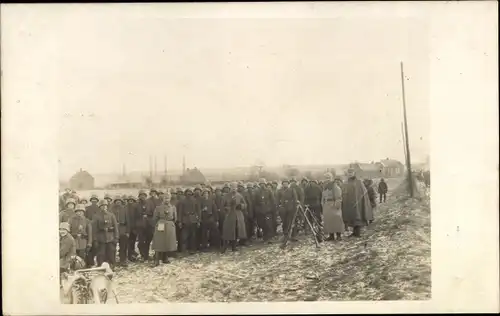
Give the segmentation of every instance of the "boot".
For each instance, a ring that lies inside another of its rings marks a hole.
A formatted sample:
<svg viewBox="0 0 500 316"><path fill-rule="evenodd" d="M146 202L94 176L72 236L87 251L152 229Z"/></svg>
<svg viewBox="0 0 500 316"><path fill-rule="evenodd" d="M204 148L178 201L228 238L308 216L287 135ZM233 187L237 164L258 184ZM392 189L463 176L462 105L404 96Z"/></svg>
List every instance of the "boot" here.
<svg viewBox="0 0 500 316"><path fill-rule="evenodd" d="M336 233L336 237L337 241L343 240L342 239L342 234L340 233Z"/></svg>
<svg viewBox="0 0 500 316"><path fill-rule="evenodd" d="M360 237L361 235L361 227L359 226L355 226L353 229L353 233L354 237Z"/></svg>
<svg viewBox="0 0 500 316"><path fill-rule="evenodd" d="M223 241L223 244L221 253L223 254L227 251L228 245L228 241Z"/></svg>
<svg viewBox="0 0 500 316"><path fill-rule="evenodd" d="M165 264L169 264L170 262L169 260L166 252L163 252L162 255L162 263Z"/></svg>
<svg viewBox="0 0 500 316"><path fill-rule="evenodd" d="M233 252L235 252L237 250L236 247L236 243L237 245L236 240L232 240L234 241L231 241L231 247Z"/></svg>
<svg viewBox="0 0 500 316"><path fill-rule="evenodd" d="M159 260L160 262L159 253L155 252L154 257L154 263L153 265L154 267L159 266Z"/></svg>
<svg viewBox="0 0 500 316"><path fill-rule="evenodd" d="M329 237L325 240L328 241L334 241L335 240L334 235L335 234L329 234Z"/></svg>

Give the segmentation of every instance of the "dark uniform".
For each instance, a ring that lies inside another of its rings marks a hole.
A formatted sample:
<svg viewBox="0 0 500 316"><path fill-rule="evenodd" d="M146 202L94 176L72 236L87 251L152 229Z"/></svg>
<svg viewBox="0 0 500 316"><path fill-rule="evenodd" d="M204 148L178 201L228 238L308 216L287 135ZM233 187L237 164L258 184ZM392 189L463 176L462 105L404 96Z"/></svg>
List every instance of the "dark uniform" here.
<svg viewBox="0 0 500 316"><path fill-rule="evenodd" d="M103 262L108 262L112 268L114 267L116 259L116 247L119 237L119 227L115 216L104 207L108 206L106 201L101 201L100 205L101 209L98 213L94 214L92 222L92 229L94 246L97 251L97 262L98 266L101 266Z"/></svg>
<svg viewBox="0 0 500 316"><path fill-rule="evenodd" d="M219 225L219 212L213 198L209 196L208 189L200 201L201 219L201 249L207 249L210 243L210 247L218 249L221 245L220 240L220 235L218 227Z"/></svg>
<svg viewBox="0 0 500 316"><path fill-rule="evenodd" d="M125 265L128 257L129 242L128 239L130 234L132 221L130 217L130 213L127 206L123 204L122 198L118 196L115 199L114 203L111 208L111 211L114 215L118 223L119 227L119 254L120 264Z"/></svg>
<svg viewBox="0 0 500 316"><path fill-rule="evenodd" d="M200 225L201 214L200 213L200 207L195 198L194 198L190 189L187 189L185 193L187 195L182 202L178 211L178 220L180 225L181 231L181 250L183 253L186 249L193 253L198 249L197 240L197 231Z"/></svg>
<svg viewBox="0 0 500 316"><path fill-rule="evenodd" d="M313 180L309 184L305 189L305 204L308 205L310 210L316 221L320 224L322 223L322 218L321 214L322 210L321 200L322 196L322 190L318 183Z"/></svg>
<svg viewBox="0 0 500 316"><path fill-rule="evenodd" d="M386 181L385 183L384 179L381 179L379 184L378 187L378 192L380 197L379 201L380 203L384 202L385 204L386 200L386 195L388 191L388 187Z"/></svg>
<svg viewBox="0 0 500 316"><path fill-rule="evenodd" d="M218 218L219 223L218 227L219 231L219 236L223 235L222 234L223 224L225 217L225 211L223 205L223 201L222 190L219 188L217 188L213 197L216 209L218 213ZM222 239L220 245L221 247L222 245Z"/></svg>
<svg viewBox="0 0 500 316"><path fill-rule="evenodd" d="M129 225L130 227L130 231L128 239L128 249L127 253L129 261L135 261L138 255L135 249L135 247L138 237L138 233L137 224L141 217L140 213L138 213L137 205L135 197L131 195L127 199L126 210L127 208L128 216L130 221Z"/></svg>
<svg viewBox="0 0 500 316"><path fill-rule="evenodd" d="M142 260L149 261L149 249L152 238L153 231L150 227L148 220L152 220L154 214L149 212L152 210L148 206L148 200L146 200L146 196L147 196L145 192L139 192L139 198L136 205L135 225L138 236L138 247Z"/></svg>
<svg viewBox="0 0 500 316"><path fill-rule="evenodd" d="M77 214L69 219L70 229L70 233L75 240L76 250L76 254L85 261L86 265L90 266L94 264L88 258L88 250L90 250L92 243L92 223L82 214L78 214L81 212L85 212L85 209L83 205L78 205L75 210Z"/></svg>
<svg viewBox="0 0 500 316"><path fill-rule="evenodd" d="M279 193L280 216L282 220L283 233L285 237L287 235L292 224L293 217L296 210L298 197L296 192L297 191L290 187L282 188ZM292 237L295 237L296 233L296 228L294 228L292 232ZM283 183L287 183L289 181L283 181Z"/></svg>
<svg viewBox="0 0 500 316"><path fill-rule="evenodd" d="M266 187L264 182L261 182L261 187L255 190L254 195L254 207L257 224L262 231L264 241L268 241L274 236L273 217L273 212L275 212L275 201L271 191Z"/></svg>

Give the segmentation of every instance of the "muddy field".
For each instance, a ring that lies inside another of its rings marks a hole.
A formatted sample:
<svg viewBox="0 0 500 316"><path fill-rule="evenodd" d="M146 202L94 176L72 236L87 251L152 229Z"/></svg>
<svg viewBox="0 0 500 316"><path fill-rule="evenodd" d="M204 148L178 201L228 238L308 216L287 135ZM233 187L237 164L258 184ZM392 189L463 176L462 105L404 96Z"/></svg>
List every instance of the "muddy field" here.
<svg viewBox="0 0 500 316"><path fill-rule="evenodd" d="M116 271L116 293L120 303L190 302L237 302L347 300L417 300L430 299L431 291L430 222L430 204L428 192L422 187L422 198L411 200L407 199L397 181L389 181L390 190L387 203L377 206L375 222L365 230L363 237L358 239L345 239L339 242L325 242L317 250L312 239L304 235L299 242L282 250L277 243L270 245L256 244L234 253L201 253L185 257L171 259L172 263L153 268L145 264L131 264L128 268Z"/></svg>

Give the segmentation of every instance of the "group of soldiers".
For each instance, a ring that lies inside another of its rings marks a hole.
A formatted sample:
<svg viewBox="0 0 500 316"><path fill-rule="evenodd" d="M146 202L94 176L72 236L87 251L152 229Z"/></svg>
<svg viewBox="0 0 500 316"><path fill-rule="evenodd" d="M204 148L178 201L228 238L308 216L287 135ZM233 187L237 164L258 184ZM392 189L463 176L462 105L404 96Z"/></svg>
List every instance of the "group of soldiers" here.
<svg viewBox="0 0 500 316"><path fill-rule="evenodd" d="M373 209L377 203L372 183L357 179L354 170L350 169L346 183L340 178L326 173L324 182L302 178L299 184L295 178L282 180L280 187L277 181L268 181L261 179L256 183L227 183L220 187L201 184L185 189L180 188L140 190L138 196L126 195L111 196L107 193L102 200L96 194L88 198L78 197L74 191L68 190L60 198L60 257L61 269L68 269L75 255L89 267L107 262L113 267L117 265L126 266L128 261L148 262L154 259L154 265L168 262L168 256L176 252L193 254L198 251L217 251L226 252L229 247L235 252L238 246L246 246L257 240L267 243L276 242L281 222L283 237L290 236L292 241L296 241L298 230L293 223L298 206L306 207L311 211L306 214L311 222L320 223L327 230L328 240L333 240L347 228L352 227L352 236L360 236L362 227L373 221ZM379 186L380 202L387 191ZM332 217L324 213L332 202ZM118 245L119 263L115 263ZM154 257L150 258L150 248L154 249Z"/></svg>

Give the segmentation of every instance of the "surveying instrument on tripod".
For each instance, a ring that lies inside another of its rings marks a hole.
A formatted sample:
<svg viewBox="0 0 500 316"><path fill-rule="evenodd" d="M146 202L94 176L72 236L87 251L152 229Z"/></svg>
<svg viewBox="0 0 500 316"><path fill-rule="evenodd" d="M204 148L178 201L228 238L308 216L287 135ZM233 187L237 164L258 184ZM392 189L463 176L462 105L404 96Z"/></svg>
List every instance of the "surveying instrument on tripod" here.
<svg viewBox="0 0 500 316"><path fill-rule="evenodd" d="M281 247L283 249L285 248L292 235L293 229L299 229L305 231L309 228L312 234L316 247L319 248L320 244L323 240L322 226L315 217L310 210L308 205L305 205L305 209L300 203L297 206L292 219L290 222L290 226L287 233L284 237Z"/></svg>

